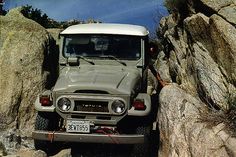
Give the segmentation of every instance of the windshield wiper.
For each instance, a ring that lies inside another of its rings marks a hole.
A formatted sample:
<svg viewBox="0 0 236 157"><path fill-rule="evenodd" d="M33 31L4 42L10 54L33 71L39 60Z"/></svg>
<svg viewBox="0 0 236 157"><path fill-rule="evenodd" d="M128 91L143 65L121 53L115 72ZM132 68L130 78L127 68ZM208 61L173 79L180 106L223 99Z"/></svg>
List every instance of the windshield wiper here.
<svg viewBox="0 0 236 157"><path fill-rule="evenodd" d="M125 66L126 66L128 65L124 62L115 57L116 56L110 55L102 55L98 57L105 58L111 58L118 62L119 63Z"/></svg>
<svg viewBox="0 0 236 157"><path fill-rule="evenodd" d="M76 57L85 61L93 65L95 65L95 63L89 59L88 59L83 56L79 55L80 56L76 56Z"/></svg>

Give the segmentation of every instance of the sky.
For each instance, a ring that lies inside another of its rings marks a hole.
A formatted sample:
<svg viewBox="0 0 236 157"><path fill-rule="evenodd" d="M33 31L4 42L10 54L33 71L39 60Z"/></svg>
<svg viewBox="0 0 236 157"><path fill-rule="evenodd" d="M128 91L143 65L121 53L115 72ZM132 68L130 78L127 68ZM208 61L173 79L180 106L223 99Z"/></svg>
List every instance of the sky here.
<svg viewBox="0 0 236 157"><path fill-rule="evenodd" d="M42 12L47 14L51 18L58 21L65 21L73 19L81 20L94 19L102 22L111 23L120 23L135 24L144 26L148 28L152 34L154 33L157 26L161 17L168 15L167 11L163 4L163 0L5 0L4 10L8 10L15 7L28 4L36 8L41 9Z"/></svg>

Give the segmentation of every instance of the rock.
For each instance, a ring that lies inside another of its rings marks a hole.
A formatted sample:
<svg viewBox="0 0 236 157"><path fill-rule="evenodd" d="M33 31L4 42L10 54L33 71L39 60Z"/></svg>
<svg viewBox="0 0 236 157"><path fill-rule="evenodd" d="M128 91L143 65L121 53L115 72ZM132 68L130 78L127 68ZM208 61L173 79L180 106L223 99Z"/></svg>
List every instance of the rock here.
<svg viewBox="0 0 236 157"><path fill-rule="evenodd" d="M182 31L180 31L176 28L174 33L170 30L166 30L164 37L167 41L165 47L170 47L169 54L167 57L169 61L169 70L172 81L177 83L186 90L196 96L199 95L202 99L206 100L209 105L213 106L217 106L221 109L226 110L230 109L229 103L229 99L233 91L229 89L229 84L235 85L235 68L236 70L235 61L235 47L236 41L235 36L235 28L217 15L213 15L210 19L202 13L198 13L184 20L184 27ZM228 27L228 31L224 29ZM214 25L212 21L214 18Z"/></svg>
<svg viewBox="0 0 236 157"><path fill-rule="evenodd" d="M229 109L228 99L229 95L227 86L227 82L218 67L218 64L214 62L214 61L211 57L209 52L203 47L201 43L194 43L192 47L193 52L193 62L191 66L193 69L195 73L195 80L198 87L198 92L201 98L205 99L209 105L215 105L222 109L226 111Z"/></svg>
<svg viewBox="0 0 236 157"><path fill-rule="evenodd" d="M71 149L65 149L63 150L62 150L57 154L52 157L71 157Z"/></svg>
<svg viewBox="0 0 236 157"><path fill-rule="evenodd" d="M32 157L47 157L47 155L44 151L40 150L35 151L32 155Z"/></svg>
<svg viewBox="0 0 236 157"><path fill-rule="evenodd" d="M192 61L189 59L190 53L189 45L187 43L186 31L182 31L174 33L172 31L173 29L170 31L167 30L164 37L167 42L165 43L166 51L170 51L169 52L165 52L169 67L169 72L171 77L171 81L168 82L175 82L179 84L185 89L192 93L197 93L194 80L192 76L191 70L188 65L188 63L192 65ZM176 39L175 35L177 34L179 35Z"/></svg>
<svg viewBox="0 0 236 157"><path fill-rule="evenodd" d="M218 12L220 9L235 3L235 0L200 0L202 3L215 11Z"/></svg>
<svg viewBox="0 0 236 157"><path fill-rule="evenodd" d="M47 157L47 154L44 152L40 150L35 151L37 150L27 149L20 149L20 150L16 152L17 153L10 155L5 156L8 157Z"/></svg>
<svg viewBox="0 0 236 157"><path fill-rule="evenodd" d="M205 39L205 38L209 38L209 17L208 17L201 13L197 13L199 14L195 14L192 16L188 17L184 20L184 24L185 28L190 35L192 36L195 41L201 41Z"/></svg>
<svg viewBox="0 0 236 157"><path fill-rule="evenodd" d="M32 138L26 137L28 136L23 136L20 130L12 129L7 130L9 131L1 131L0 134L0 140L4 145L5 149L8 155L9 154L15 154L18 150L25 149L34 149L33 141Z"/></svg>
<svg viewBox="0 0 236 157"><path fill-rule="evenodd" d="M207 50L211 52L213 48L212 46L212 42L210 36L210 32L209 17L201 13L197 13L199 14L195 14L190 17L187 17L184 21L185 30L188 32L192 39L192 40L201 42Z"/></svg>
<svg viewBox="0 0 236 157"><path fill-rule="evenodd" d="M6 149L3 143L0 141L0 156L6 156L7 154Z"/></svg>
<svg viewBox="0 0 236 157"><path fill-rule="evenodd" d="M173 15L171 13L170 15L162 18L161 19L159 23L159 26L157 30L158 34L162 36L159 37L165 36L164 35L166 31L172 29L170 28L174 28L177 24L174 19Z"/></svg>
<svg viewBox="0 0 236 157"><path fill-rule="evenodd" d="M236 31L235 27L234 27L222 18L219 16L215 14L209 18L202 14L203 13L199 13L197 14L192 16L185 19L184 22L185 28L191 37L191 39L195 42L200 42L203 46L205 48L209 51L211 56L218 65L220 69L222 74L225 75L227 80L231 83L235 85L236 65L235 66L236 61L235 56L236 44L235 39L236 41Z"/></svg>
<svg viewBox="0 0 236 157"><path fill-rule="evenodd" d="M166 59L165 61L165 57L164 59L165 55L163 51L161 51L158 55L156 62L156 67L160 75L162 80L169 83L172 82L171 77L169 71L168 61Z"/></svg>
<svg viewBox="0 0 236 157"><path fill-rule="evenodd" d="M24 17L21 13L19 8L10 10L6 16L0 16L1 25L0 30L1 34L0 43L0 95L1 102L0 103L0 112L6 119L9 128L18 128L22 130L25 135L31 136L31 131L33 130L35 113L34 104L36 97L44 88L50 86L48 82L50 78L46 71L50 71L49 64L49 55L50 45L53 40L45 29L37 23Z"/></svg>
<svg viewBox="0 0 236 157"><path fill-rule="evenodd" d="M235 19L236 15L236 3L235 5L231 5L223 8L217 13L220 15L229 22L234 25L236 25L236 17Z"/></svg>
<svg viewBox="0 0 236 157"><path fill-rule="evenodd" d="M160 107L158 113L158 118L160 133L160 141L159 156L172 156L181 157L190 156L194 157L205 156L219 156L230 157L231 155L235 156L236 139L227 133L222 126L224 124L219 124L211 128L207 127L207 123L200 122L201 114L208 110L202 102L178 87L177 85L170 85L164 87L161 92L159 98L160 103ZM232 154L228 153L231 152Z"/></svg>
<svg viewBox="0 0 236 157"><path fill-rule="evenodd" d="M214 59L219 65L223 67L227 74L227 76L226 76L230 83L232 83L235 87L236 85L236 36L236 28L234 27L218 15L213 15L210 19L210 27L212 43L214 51L211 54Z"/></svg>
<svg viewBox="0 0 236 157"><path fill-rule="evenodd" d="M160 24L159 31L160 38L163 44L166 62L158 61L160 63L159 68L165 66L165 71L169 71L171 82L179 84L166 86L162 89L159 98L158 120L160 133L160 143L159 156L172 156L181 157L190 156L194 157L203 156L223 156L227 157L236 156L235 145L236 147L235 128L236 85L236 64L235 54L236 46L235 10L236 0L202 0L194 2L192 10L196 10L197 14L188 14L184 20L173 26L171 23L169 27L167 21L171 16L165 17ZM163 77L168 73L162 74ZM182 13L173 13L177 15Z"/></svg>
<svg viewBox="0 0 236 157"><path fill-rule="evenodd" d="M228 100L230 105L234 106L235 108L236 106L236 90L235 86L234 86L231 84L230 83L228 88L229 90L229 99Z"/></svg>
<svg viewBox="0 0 236 157"><path fill-rule="evenodd" d="M198 10L199 10L203 13L207 15L217 14L224 18L225 20L234 25L236 25L236 17L235 19L236 13L236 0L196 0L198 1L194 1L196 8L198 5Z"/></svg>

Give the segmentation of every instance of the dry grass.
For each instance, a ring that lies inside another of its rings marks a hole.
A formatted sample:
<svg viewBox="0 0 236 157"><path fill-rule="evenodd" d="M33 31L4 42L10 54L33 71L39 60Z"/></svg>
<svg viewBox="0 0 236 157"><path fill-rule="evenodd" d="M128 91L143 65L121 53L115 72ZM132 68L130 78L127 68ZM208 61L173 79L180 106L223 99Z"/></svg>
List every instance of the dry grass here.
<svg viewBox="0 0 236 157"><path fill-rule="evenodd" d="M225 129L232 137L236 137L236 109L231 109L231 110L227 112L219 110L211 110L205 111L201 113L201 117L199 119L200 123L201 122L207 123L208 127L212 128L212 127L216 126L221 123L225 124Z"/></svg>

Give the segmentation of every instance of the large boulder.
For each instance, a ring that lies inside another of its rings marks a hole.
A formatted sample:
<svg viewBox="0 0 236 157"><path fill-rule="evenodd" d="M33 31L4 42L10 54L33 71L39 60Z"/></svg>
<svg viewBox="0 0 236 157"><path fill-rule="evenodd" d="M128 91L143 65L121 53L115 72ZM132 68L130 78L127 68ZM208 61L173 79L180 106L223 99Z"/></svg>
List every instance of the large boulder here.
<svg viewBox="0 0 236 157"><path fill-rule="evenodd" d="M228 99L229 95L228 90L228 84L217 64L211 57L209 52L204 48L202 44L197 42L192 45L192 64L188 65L191 66L194 73L195 82L197 87L197 91L200 97L206 101L210 107L219 108L226 111L230 109Z"/></svg>
<svg viewBox="0 0 236 157"><path fill-rule="evenodd" d="M172 156L179 157L185 157L189 156L193 157L206 156L204 157L217 156L222 156L226 157L235 156L236 152L234 148L236 147L236 139L228 133L224 123L220 123L216 125L210 125L211 123L201 116L208 113L206 105L196 98L189 94L184 90L177 85L170 85L163 88L161 92L159 97L160 105L158 113L158 119L160 134L160 139L159 156L172 157Z"/></svg>
<svg viewBox="0 0 236 157"><path fill-rule="evenodd" d="M235 55L236 46L235 9L235 0L228 0L224 1L218 0L213 1L205 0L197 0L193 6L197 13L188 14L183 21L176 21L176 26L166 21L173 21L173 16L171 15L162 19L158 32L163 44L165 56L164 69L170 72L160 73L162 78L166 78L167 74L170 76L171 82L179 84L164 87L159 96L159 102L158 119L161 143L159 153L160 156L226 156L236 156L236 152L234 148L236 146L235 131L236 126L235 122L236 90L236 62Z"/></svg>
<svg viewBox="0 0 236 157"><path fill-rule="evenodd" d="M219 14L220 15L229 22L235 25L236 25L236 17L235 19L236 15L236 1L234 5L231 5L223 8L218 12Z"/></svg>
<svg viewBox="0 0 236 157"><path fill-rule="evenodd" d="M201 13L198 13L189 17L184 20L184 25L183 29L176 27L174 33L172 28L168 30L164 27L164 38L166 42L164 47L170 48L170 50L167 49L166 56L168 61L170 74L172 81L168 82L176 82L189 92L203 99L212 107L214 107L228 111L232 102L228 100L233 94L235 90L230 90L231 87L235 88L236 62L235 56L236 34L235 27L234 27L222 18L216 15L211 16L210 18ZM166 75L160 73L162 78L166 78Z"/></svg>
<svg viewBox="0 0 236 157"><path fill-rule="evenodd" d="M226 72L226 76L229 81L230 82L236 86L236 28L232 25L219 16L218 15L214 15L210 17L210 22L209 20L211 36L213 48L213 52L211 53L213 57L219 65L223 67Z"/></svg>
<svg viewBox="0 0 236 157"><path fill-rule="evenodd" d="M210 8L216 12L217 12L221 9L232 4L236 4L236 1L234 0L198 0L201 2L205 5Z"/></svg>
<svg viewBox="0 0 236 157"><path fill-rule="evenodd" d="M0 30L1 34L0 43L0 99L0 114L6 119L7 127L21 129L24 134L30 136L34 125L34 115L35 117L34 102L36 97L45 87L49 88L53 83L48 81L53 81L49 74L50 70L50 63L53 63L50 57L50 51L54 42L47 31L42 26L35 22L24 17L21 13L21 8L10 10L6 16L0 16Z"/></svg>
<svg viewBox="0 0 236 157"><path fill-rule="evenodd" d="M224 18L226 21L234 25L236 24L236 17L235 19L236 13L236 0L190 0L191 4L193 4L191 9L209 16L215 14L217 14Z"/></svg>

